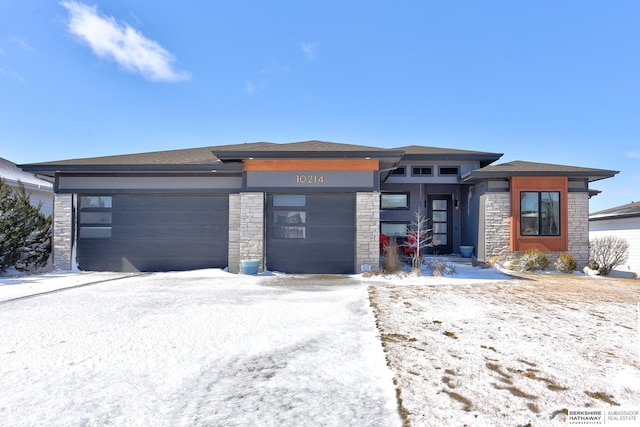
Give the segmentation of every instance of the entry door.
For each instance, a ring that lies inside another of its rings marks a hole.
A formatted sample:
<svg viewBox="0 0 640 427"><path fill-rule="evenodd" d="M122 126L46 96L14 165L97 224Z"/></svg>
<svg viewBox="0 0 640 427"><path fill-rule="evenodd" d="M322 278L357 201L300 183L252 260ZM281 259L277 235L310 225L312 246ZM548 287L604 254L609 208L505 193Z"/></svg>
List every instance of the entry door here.
<svg viewBox="0 0 640 427"><path fill-rule="evenodd" d="M447 195L428 196L428 216L431 220L432 240L432 246L428 248L428 253L437 254L448 254L452 253L452 227L451 196Z"/></svg>

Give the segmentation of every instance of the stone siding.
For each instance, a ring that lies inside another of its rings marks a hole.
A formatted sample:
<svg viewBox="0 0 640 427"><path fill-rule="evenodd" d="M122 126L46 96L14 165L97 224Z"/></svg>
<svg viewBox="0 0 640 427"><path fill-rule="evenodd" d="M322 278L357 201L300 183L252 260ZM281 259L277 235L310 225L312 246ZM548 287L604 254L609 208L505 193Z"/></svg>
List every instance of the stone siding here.
<svg viewBox="0 0 640 427"><path fill-rule="evenodd" d="M228 267L229 272L234 273L240 273L240 220L241 216L240 203L240 194L229 194L229 218Z"/></svg>
<svg viewBox="0 0 640 427"><path fill-rule="evenodd" d="M71 194L54 194L54 201L53 224L53 263L56 268L67 270L72 270L75 266L73 258L73 198Z"/></svg>
<svg viewBox="0 0 640 427"><path fill-rule="evenodd" d="M380 219L380 193L375 192L373 193L356 193L356 245L355 272L359 273L363 264L371 265L371 269L376 270L379 268L380 251L379 247Z"/></svg>
<svg viewBox="0 0 640 427"><path fill-rule="evenodd" d="M506 192L490 192L482 196L485 200L485 211L484 215L485 221L484 227L485 259L479 261L486 262L491 256L498 256L501 263L511 259L512 253L510 250L510 193Z"/></svg>
<svg viewBox="0 0 640 427"><path fill-rule="evenodd" d="M485 222L484 226L485 252L485 259L480 261L485 262L492 256L498 256L501 263L511 261L519 256L522 252L510 252L510 193L488 193L483 196L485 200ZM566 225L568 234L568 252L576 258L579 271L587 264L589 256L589 250L588 193L584 192L568 193L568 224ZM554 264L561 252L554 251L546 253L550 268L554 268Z"/></svg>
<svg viewBox="0 0 640 427"><path fill-rule="evenodd" d="M265 200L264 193L260 192L245 192L240 194L239 231L239 252L240 260L260 260L260 271L264 270L264 249L265 245L264 226L264 218Z"/></svg>
<svg viewBox="0 0 640 427"><path fill-rule="evenodd" d="M578 264L578 270L582 270L589 260L589 197L587 192L570 192L568 195L568 212L569 216L568 233L568 252L575 257Z"/></svg>

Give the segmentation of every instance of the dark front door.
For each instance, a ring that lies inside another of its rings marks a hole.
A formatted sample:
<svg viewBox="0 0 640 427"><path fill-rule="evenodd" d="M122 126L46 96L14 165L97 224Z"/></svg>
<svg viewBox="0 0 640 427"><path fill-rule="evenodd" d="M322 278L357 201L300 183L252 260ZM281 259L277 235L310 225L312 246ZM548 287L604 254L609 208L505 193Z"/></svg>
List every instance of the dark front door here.
<svg viewBox="0 0 640 427"><path fill-rule="evenodd" d="M430 195L428 198L428 217L431 221L430 225L432 240L432 246L428 248L428 253L435 254L448 254L452 253L452 223L451 200L451 196L447 195Z"/></svg>

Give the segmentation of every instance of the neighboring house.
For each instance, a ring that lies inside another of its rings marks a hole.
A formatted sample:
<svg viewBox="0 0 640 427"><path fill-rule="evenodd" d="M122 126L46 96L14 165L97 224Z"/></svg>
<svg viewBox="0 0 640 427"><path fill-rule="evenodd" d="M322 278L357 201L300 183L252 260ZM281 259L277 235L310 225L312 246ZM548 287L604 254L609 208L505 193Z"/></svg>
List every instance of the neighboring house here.
<svg viewBox="0 0 640 427"><path fill-rule="evenodd" d="M53 213L53 188L52 179L49 181L36 177L34 174L23 171L15 164L3 158L0 158L0 176L13 190L18 190L20 181L30 195L30 201L35 207L41 202L41 210L46 217Z"/></svg>
<svg viewBox="0 0 640 427"><path fill-rule="evenodd" d="M595 192L589 189L590 182L614 176L617 171L516 161L493 166L502 155L498 153L415 146L390 149L316 141L282 144L262 142L22 165L23 170L55 178L54 265L64 269L135 271L181 270L218 267L238 272L241 260L260 260L262 268L290 273L353 273L379 265L380 234L405 239L415 211L421 209L431 221L433 245L428 252L435 254L457 254L461 245L474 247L474 254L481 264L494 255L506 262L528 248L539 248L553 257L563 251L570 251L582 266L588 261L588 199Z"/></svg>
<svg viewBox="0 0 640 427"><path fill-rule="evenodd" d="M636 202L592 213L589 218L589 230L590 238L609 236L615 236L623 238L629 243L629 257L626 263L616 268L616 270L628 272L632 272L640 276L640 202Z"/></svg>

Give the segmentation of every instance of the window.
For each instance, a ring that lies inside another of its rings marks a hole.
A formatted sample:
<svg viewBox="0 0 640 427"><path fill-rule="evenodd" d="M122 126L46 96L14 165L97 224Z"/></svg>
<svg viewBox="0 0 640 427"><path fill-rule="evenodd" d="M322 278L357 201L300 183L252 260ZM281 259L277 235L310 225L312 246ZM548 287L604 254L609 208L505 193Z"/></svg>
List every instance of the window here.
<svg viewBox="0 0 640 427"><path fill-rule="evenodd" d="M79 239L110 239L112 236L112 196L79 196L78 227Z"/></svg>
<svg viewBox="0 0 640 427"><path fill-rule="evenodd" d="M441 176L457 176L459 172L459 167L457 166L440 166L438 172L440 177Z"/></svg>
<svg viewBox="0 0 640 427"><path fill-rule="evenodd" d="M381 193L381 209L409 209L408 198L408 194L404 193Z"/></svg>
<svg viewBox="0 0 640 427"><path fill-rule="evenodd" d="M381 233L389 237L406 237L409 224L407 223L394 223L382 222L381 225Z"/></svg>
<svg viewBox="0 0 640 427"><path fill-rule="evenodd" d="M301 207L306 206L306 195L273 195L273 207L280 207L284 206L291 207Z"/></svg>
<svg viewBox="0 0 640 427"><path fill-rule="evenodd" d="M412 168L412 176L432 176L433 174L433 168L430 166L417 166Z"/></svg>
<svg viewBox="0 0 640 427"><path fill-rule="evenodd" d="M391 175L398 176L405 176L406 174L406 168L404 167L397 167L397 168L391 171Z"/></svg>
<svg viewBox="0 0 640 427"><path fill-rule="evenodd" d="M306 239L306 211L300 209L306 206L306 195L273 195L273 201L272 203L274 207L285 207L285 209L278 209L273 211L273 237L281 239ZM297 209L286 209L286 207L299 208Z"/></svg>
<svg viewBox="0 0 640 427"><path fill-rule="evenodd" d="M560 192L555 191L539 192L524 191L520 193L520 234L524 236L560 236Z"/></svg>

